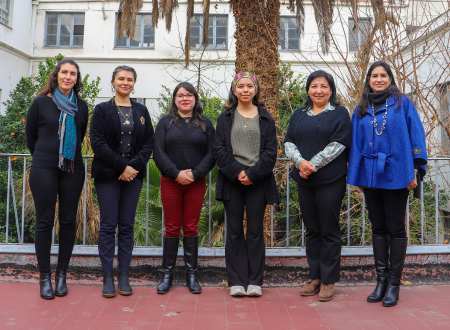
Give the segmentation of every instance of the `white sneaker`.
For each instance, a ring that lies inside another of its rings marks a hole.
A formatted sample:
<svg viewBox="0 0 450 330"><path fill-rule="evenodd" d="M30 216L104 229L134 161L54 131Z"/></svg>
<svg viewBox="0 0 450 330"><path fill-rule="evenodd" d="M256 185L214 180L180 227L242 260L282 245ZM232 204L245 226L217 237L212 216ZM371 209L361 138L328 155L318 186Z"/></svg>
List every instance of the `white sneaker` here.
<svg viewBox="0 0 450 330"><path fill-rule="evenodd" d="M258 297L262 296L262 291L260 286L254 285L248 285L247 292L247 296L251 296Z"/></svg>
<svg viewBox="0 0 450 330"><path fill-rule="evenodd" d="M242 286L232 286L230 289L230 295L233 296L245 296L246 294L245 288Z"/></svg>

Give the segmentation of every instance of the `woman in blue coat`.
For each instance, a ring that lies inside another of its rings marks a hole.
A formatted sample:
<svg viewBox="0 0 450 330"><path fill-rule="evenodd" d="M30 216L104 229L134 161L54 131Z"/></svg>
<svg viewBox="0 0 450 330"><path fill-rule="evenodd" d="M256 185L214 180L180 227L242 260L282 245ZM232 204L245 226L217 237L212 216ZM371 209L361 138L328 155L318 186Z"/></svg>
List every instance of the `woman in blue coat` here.
<svg viewBox="0 0 450 330"><path fill-rule="evenodd" d="M399 296L399 288L408 242L405 227L405 215L409 190L416 187L425 174L427 159L427 154L424 130L418 113L412 101L400 92L396 84L390 67L384 61L377 61L369 68L361 100L353 114L352 121L353 134L350 153L347 183L358 187L364 192L373 232L373 247L377 277L377 285L373 293L368 297L367 302L383 302L384 307L396 306Z"/></svg>

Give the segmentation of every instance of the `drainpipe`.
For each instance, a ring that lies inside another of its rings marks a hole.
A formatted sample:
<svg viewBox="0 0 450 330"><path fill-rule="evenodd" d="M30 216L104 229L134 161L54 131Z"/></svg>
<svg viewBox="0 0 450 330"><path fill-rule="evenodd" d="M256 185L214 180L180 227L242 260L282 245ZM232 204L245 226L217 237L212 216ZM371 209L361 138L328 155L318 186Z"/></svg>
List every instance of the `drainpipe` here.
<svg viewBox="0 0 450 330"><path fill-rule="evenodd" d="M107 18L105 7L105 0L102 0L102 9L103 19L106 20Z"/></svg>
<svg viewBox="0 0 450 330"><path fill-rule="evenodd" d="M32 58L34 54L35 40L36 21L37 13L37 8L39 4L39 0L33 0L32 3L32 22L30 39L30 43L29 56L30 56L29 63L29 76L31 76L33 70L32 66L33 62L32 63Z"/></svg>

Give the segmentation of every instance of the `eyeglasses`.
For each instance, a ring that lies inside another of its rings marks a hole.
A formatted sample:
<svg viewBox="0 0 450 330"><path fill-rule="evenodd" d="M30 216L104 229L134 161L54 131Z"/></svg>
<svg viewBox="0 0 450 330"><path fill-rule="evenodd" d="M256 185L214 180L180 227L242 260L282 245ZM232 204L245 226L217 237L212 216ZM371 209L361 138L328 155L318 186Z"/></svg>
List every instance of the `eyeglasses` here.
<svg viewBox="0 0 450 330"><path fill-rule="evenodd" d="M191 98L195 95L191 93L186 94L178 93L180 94L176 94L176 97L180 99L185 98L183 97Z"/></svg>

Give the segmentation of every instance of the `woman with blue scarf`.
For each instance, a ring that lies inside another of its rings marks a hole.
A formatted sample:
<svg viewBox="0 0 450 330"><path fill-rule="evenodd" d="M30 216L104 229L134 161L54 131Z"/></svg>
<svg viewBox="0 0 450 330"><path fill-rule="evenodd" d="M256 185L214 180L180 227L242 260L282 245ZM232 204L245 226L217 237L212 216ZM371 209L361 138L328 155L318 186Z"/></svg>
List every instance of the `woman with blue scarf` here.
<svg viewBox="0 0 450 330"><path fill-rule="evenodd" d="M396 84L391 70L387 63L378 60L369 68L366 78L361 100L353 114L352 121L353 131L349 162L347 183L359 187L364 194L372 227L373 248L377 278L377 285L373 293L368 296L367 301L373 303L382 301L385 308L397 305L403 268L408 242L405 226L405 215L410 188L416 188L426 172L427 156L425 133L417 110L411 100L400 92Z"/></svg>
<svg viewBox="0 0 450 330"><path fill-rule="evenodd" d="M43 89L33 102L28 111L25 130L27 146L33 156L30 171L29 182L35 205L36 212L35 243L36 253L40 275L40 294L42 299L51 299L57 296L67 296L66 273L70 260L76 236L76 218L79 198L83 187L85 174L81 151L81 145L86 132L88 121L88 106L80 97L83 87L81 76L78 65L70 59L64 59L58 63L50 75ZM53 226L55 219L55 211L57 199L59 203L59 233L58 237L59 243L58 263L56 269L56 284L53 290L51 278L50 256Z"/></svg>

